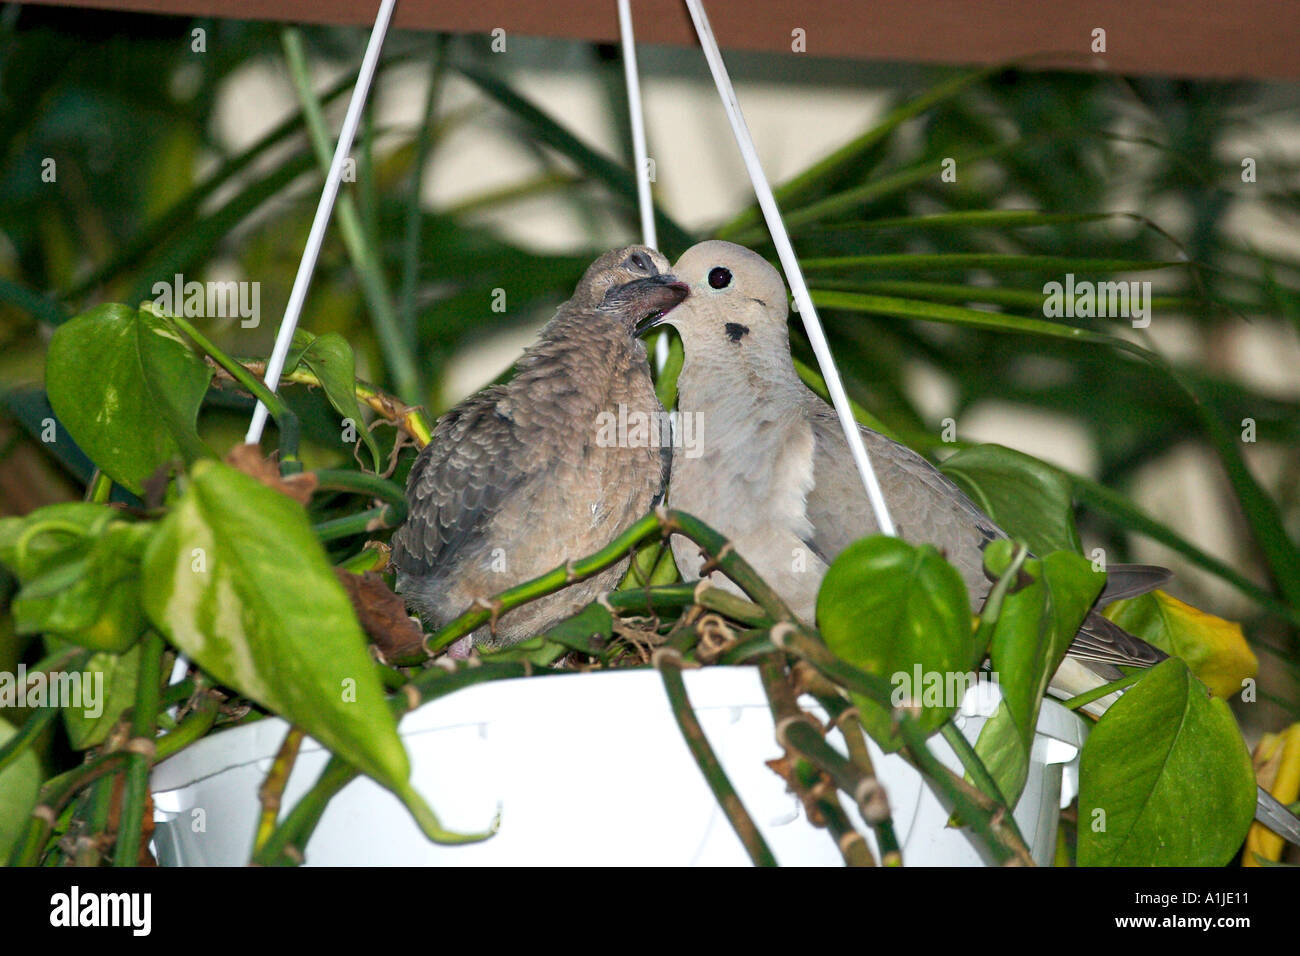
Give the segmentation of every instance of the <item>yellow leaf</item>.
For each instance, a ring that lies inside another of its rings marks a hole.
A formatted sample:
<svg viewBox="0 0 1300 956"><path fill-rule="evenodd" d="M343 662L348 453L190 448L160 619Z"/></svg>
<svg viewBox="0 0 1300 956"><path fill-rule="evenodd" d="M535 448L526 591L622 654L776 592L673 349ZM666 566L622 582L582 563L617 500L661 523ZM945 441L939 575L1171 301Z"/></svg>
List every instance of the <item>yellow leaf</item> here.
<svg viewBox="0 0 1300 956"><path fill-rule="evenodd" d="M1255 749L1252 760L1258 784L1287 806L1300 798L1300 724L1293 724L1279 734L1265 734ZM1279 861L1285 841L1261 824L1255 822L1248 833L1242 860L1242 866L1261 866L1257 857L1272 861Z"/></svg>
<svg viewBox="0 0 1300 956"><path fill-rule="evenodd" d="M1148 594L1113 603L1104 610L1104 615L1122 628L1186 662L1196 676L1217 696L1225 698L1241 692L1243 682L1257 673L1258 661L1245 640L1240 624L1203 612L1160 590Z"/></svg>

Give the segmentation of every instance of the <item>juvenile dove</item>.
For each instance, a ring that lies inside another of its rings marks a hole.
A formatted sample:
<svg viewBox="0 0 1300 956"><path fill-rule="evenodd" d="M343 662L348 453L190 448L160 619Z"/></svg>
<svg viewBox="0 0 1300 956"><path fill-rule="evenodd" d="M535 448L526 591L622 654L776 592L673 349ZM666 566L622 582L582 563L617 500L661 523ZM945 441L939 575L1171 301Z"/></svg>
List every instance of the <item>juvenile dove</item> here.
<svg viewBox="0 0 1300 956"><path fill-rule="evenodd" d="M648 247L634 246L604 254L589 267L572 295L540 332L540 341L525 351L510 382L483 389L443 415L407 478L408 519L392 536L392 562L397 571L397 588L427 628L438 627L499 592L605 546L622 530L661 500L668 472L668 448L607 441L601 428L609 416L662 413L649 373L645 348L634 332L639 321L667 312L686 297L688 288L668 272L668 260ZM472 645L503 647L530 638L617 585L627 561L600 574L499 616L494 628L484 625L453 647L452 653L464 657Z"/></svg>
<svg viewBox="0 0 1300 956"><path fill-rule="evenodd" d="M672 313L643 325L673 324L682 338L685 360L677 383L679 416L701 415L695 431L708 437L693 455L675 447L668 498L672 508L691 513L723 534L804 620L813 621L817 590L831 561L853 541L879 531L835 411L800 381L789 350L786 289L780 274L763 258L742 246L709 240L686 250L672 269L690 288L690 298ZM934 544L960 572L976 611L992 587L982 568L982 550L990 541L1007 537L959 488L918 453L863 426L861 434L899 534L905 541ZM1151 666L1167 656L1093 611L1081 627L1050 687L1058 696L1074 696L1123 676L1115 664ZM1111 565L1100 604L1152 590L1170 578L1166 569L1136 565ZM1261 789L1257 817L1294 841L1300 833L1300 821ZM673 553L686 581L697 580L704 560L693 542L675 535ZM719 572L712 573L717 585L736 590ZM1117 695L1094 703L1102 711Z"/></svg>

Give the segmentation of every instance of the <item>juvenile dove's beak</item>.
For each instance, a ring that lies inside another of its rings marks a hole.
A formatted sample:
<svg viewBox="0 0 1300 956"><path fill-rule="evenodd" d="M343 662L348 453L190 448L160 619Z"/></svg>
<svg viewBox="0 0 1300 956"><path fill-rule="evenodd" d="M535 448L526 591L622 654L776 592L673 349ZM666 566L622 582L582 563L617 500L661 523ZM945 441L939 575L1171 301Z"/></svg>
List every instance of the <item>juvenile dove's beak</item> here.
<svg viewBox="0 0 1300 956"><path fill-rule="evenodd" d="M646 315L635 327L635 335L640 336L660 323L666 315L689 295L689 287L672 274L662 274L653 277L635 280L625 285L620 292L626 295L635 296L646 307Z"/></svg>

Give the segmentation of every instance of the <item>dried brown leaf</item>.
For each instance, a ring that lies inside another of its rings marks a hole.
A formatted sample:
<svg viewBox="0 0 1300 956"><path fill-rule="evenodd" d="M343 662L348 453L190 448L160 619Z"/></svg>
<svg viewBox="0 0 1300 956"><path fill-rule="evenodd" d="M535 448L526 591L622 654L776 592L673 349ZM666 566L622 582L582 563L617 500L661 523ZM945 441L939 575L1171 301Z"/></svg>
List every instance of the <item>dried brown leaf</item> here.
<svg viewBox="0 0 1300 956"><path fill-rule="evenodd" d="M274 460L262 456L259 446L252 444L240 444L231 448L224 459L227 464L297 501L305 506L310 500L318 485L315 474L303 473L282 477Z"/></svg>

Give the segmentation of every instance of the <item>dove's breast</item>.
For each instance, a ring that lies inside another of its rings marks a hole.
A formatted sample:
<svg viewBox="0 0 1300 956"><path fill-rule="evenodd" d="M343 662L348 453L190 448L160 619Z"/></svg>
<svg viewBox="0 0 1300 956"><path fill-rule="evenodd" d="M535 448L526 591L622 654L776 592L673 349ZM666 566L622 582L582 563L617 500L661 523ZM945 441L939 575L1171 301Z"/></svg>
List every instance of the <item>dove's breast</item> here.
<svg viewBox="0 0 1300 956"><path fill-rule="evenodd" d="M737 414L713 404L699 426L703 439L695 456L685 447L675 447L668 497L670 507L690 513L728 538L737 552L790 604L795 613L811 621L818 584L827 565L809 544L812 529L807 517L806 497L813 484L813 435L810 425L791 406L773 403ZM672 549L685 581L696 581L705 561L692 541L674 535ZM724 575L715 572L711 579L720 587L741 593Z"/></svg>

